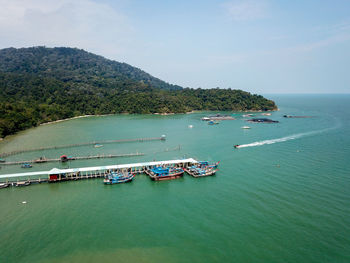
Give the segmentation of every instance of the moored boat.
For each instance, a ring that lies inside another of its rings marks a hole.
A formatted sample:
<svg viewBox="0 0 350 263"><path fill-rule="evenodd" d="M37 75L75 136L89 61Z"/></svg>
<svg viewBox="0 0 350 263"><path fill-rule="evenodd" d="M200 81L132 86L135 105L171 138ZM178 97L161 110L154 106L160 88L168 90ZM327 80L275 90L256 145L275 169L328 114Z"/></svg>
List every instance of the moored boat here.
<svg viewBox="0 0 350 263"><path fill-rule="evenodd" d="M190 175L194 177L201 177L215 175L215 174L218 170L217 167L220 162L212 163L207 162L209 161L201 161L197 164L186 168L185 171Z"/></svg>
<svg viewBox="0 0 350 263"><path fill-rule="evenodd" d="M19 187L26 186L30 185L30 181L21 181L16 183L15 182L15 186Z"/></svg>
<svg viewBox="0 0 350 263"><path fill-rule="evenodd" d="M129 172L125 173L119 172L112 172L107 175L107 178L104 179L104 184L113 184L124 183L129 182L133 180L135 175L134 174Z"/></svg>
<svg viewBox="0 0 350 263"><path fill-rule="evenodd" d="M243 126L240 128L245 129L251 129L251 127L247 126Z"/></svg>
<svg viewBox="0 0 350 263"><path fill-rule="evenodd" d="M219 161L215 163L210 163L207 161L199 161L197 165L195 165L196 167L203 168L217 168L220 162L221 161Z"/></svg>
<svg viewBox="0 0 350 263"><path fill-rule="evenodd" d="M194 177L202 177L215 175L215 173L219 170L213 167L207 167L201 168L197 166L191 166L193 167L188 167L185 171L190 175Z"/></svg>
<svg viewBox="0 0 350 263"><path fill-rule="evenodd" d="M170 167L157 167L146 171L146 174L148 174L152 180L159 181L163 180L167 180L176 179L183 176L184 172L184 169L180 168Z"/></svg>
<svg viewBox="0 0 350 263"><path fill-rule="evenodd" d="M7 183L0 183L0 189L5 188L6 188L10 185Z"/></svg>
<svg viewBox="0 0 350 263"><path fill-rule="evenodd" d="M216 125L220 123L217 121L210 120L209 122L208 120L208 125Z"/></svg>
<svg viewBox="0 0 350 263"><path fill-rule="evenodd" d="M29 163L23 163L21 166L21 168L32 168L32 165Z"/></svg>

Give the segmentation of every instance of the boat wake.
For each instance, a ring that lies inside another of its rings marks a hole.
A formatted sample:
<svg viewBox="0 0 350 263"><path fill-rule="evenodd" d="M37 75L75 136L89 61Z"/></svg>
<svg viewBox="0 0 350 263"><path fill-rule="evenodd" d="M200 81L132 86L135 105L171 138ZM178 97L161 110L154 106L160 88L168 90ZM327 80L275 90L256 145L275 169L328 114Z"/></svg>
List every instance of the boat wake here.
<svg viewBox="0 0 350 263"><path fill-rule="evenodd" d="M265 145L267 144L271 144L289 141L291 140L300 139L298 138L309 136L326 132L332 130L339 128L337 127L332 127L334 128L330 128L319 130L296 134L280 138L266 140L254 142L252 143L240 145L239 146L238 148L252 147Z"/></svg>

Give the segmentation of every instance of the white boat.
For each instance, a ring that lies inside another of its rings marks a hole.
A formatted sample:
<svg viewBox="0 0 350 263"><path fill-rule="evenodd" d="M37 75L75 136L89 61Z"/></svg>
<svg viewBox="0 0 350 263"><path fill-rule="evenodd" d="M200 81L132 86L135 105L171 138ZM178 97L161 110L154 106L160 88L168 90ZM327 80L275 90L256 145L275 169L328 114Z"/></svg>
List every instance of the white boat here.
<svg viewBox="0 0 350 263"><path fill-rule="evenodd" d="M245 129L251 129L251 127L247 126L243 126L240 128Z"/></svg>

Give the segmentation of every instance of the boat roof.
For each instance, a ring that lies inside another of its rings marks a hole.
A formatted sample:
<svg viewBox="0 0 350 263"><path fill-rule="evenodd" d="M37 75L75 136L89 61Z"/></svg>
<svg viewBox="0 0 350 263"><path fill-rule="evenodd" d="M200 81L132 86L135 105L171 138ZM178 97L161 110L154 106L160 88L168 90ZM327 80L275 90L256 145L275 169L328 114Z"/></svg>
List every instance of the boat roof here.
<svg viewBox="0 0 350 263"><path fill-rule="evenodd" d="M80 168L62 169L54 168L49 171L42 171L22 173L4 174L0 175L0 179L6 178L21 177L26 177L42 175L61 174L73 173L80 172L84 172L101 171L113 169L123 169L139 167L164 165L184 163L198 163L198 161L192 158L186 159L171 160L163 161L158 161L138 163L125 164L113 165L104 166L86 167Z"/></svg>

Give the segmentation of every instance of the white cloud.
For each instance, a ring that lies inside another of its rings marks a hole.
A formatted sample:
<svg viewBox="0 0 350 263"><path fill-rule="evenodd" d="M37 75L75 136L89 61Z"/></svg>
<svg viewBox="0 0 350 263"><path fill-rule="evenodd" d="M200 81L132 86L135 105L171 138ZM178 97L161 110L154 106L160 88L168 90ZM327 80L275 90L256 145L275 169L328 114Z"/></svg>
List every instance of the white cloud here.
<svg viewBox="0 0 350 263"><path fill-rule="evenodd" d="M18 47L42 45L51 46L68 46L82 48L105 55L115 57L123 53L130 45L131 37L133 29L125 15L106 4L95 2L91 0L64 0L60 1L46 0L0 0L0 48L12 46Z"/></svg>
<svg viewBox="0 0 350 263"><path fill-rule="evenodd" d="M267 7L266 3L262 0L237 0L233 1L227 2L223 5L231 19L237 21L246 21L259 19L264 18L267 16Z"/></svg>

